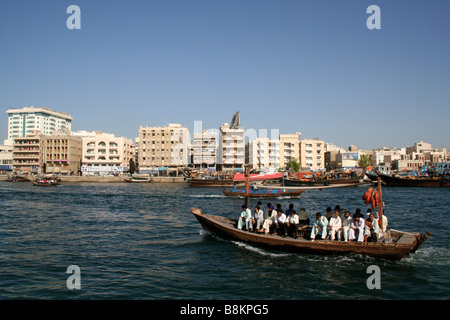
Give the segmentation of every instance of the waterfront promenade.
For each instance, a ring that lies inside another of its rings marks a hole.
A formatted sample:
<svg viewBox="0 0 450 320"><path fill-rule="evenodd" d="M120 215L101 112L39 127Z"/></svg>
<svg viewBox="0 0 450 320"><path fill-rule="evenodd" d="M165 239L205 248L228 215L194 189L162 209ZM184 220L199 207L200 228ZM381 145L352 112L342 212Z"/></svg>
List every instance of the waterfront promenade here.
<svg viewBox="0 0 450 320"><path fill-rule="evenodd" d="M62 183L111 183L126 182L123 180L127 177L115 177L117 176L112 177L90 176L61 176ZM152 183L188 183L183 176L179 177L153 177ZM9 177L6 175L0 175L0 181L4 181Z"/></svg>

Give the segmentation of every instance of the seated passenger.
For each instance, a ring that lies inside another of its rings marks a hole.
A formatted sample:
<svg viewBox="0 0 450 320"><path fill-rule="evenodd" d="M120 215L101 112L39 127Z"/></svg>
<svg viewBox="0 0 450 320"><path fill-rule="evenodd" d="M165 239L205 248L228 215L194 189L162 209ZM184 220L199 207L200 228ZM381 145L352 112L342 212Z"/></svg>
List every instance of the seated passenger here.
<svg viewBox="0 0 450 320"><path fill-rule="evenodd" d="M311 234L311 240L315 242L316 235L320 235L321 239L325 240L327 235L328 221L324 216L322 216L320 212L316 212L316 220L313 225L312 227Z"/></svg>
<svg viewBox="0 0 450 320"><path fill-rule="evenodd" d="M254 214L252 218L252 224L253 230L257 231L258 229L259 231L262 226L264 221L264 213L262 209L261 210L259 205L256 205L254 208Z"/></svg>
<svg viewBox="0 0 450 320"><path fill-rule="evenodd" d="M282 209L280 209L277 211L277 215L275 216L274 223L275 223L276 233L280 236L285 237L286 235L285 225L286 219L286 215L284 214Z"/></svg>
<svg viewBox="0 0 450 320"><path fill-rule="evenodd" d="M341 236L342 225L342 221L339 215L339 211L335 211L333 215L330 219L329 223L329 227L330 231L329 231L331 239L331 240L335 240L336 235L337 233L337 240L340 240Z"/></svg>
<svg viewBox="0 0 450 320"><path fill-rule="evenodd" d="M291 230L294 238L298 238L298 233L299 217L296 212L296 211L292 209L290 212L290 215L287 217L285 227L285 231L286 235Z"/></svg>
<svg viewBox="0 0 450 320"><path fill-rule="evenodd" d="M377 242L380 242L380 238L386 238L386 233L388 224L388 220L386 216L384 215L382 211L379 211L378 214L378 218L374 219L373 225L374 223L374 229L375 235L377 239Z"/></svg>
<svg viewBox="0 0 450 320"><path fill-rule="evenodd" d="M375 238L374 226L375 224L373 223L374 217L373 213L369 213L368 217L365 221L364 236L364 243L367 243L369 239L371 239Z"/></svg>
<svg viewBox="0 0 450 320"><path fill-rule="evenodd" d="M342 220L342 233L344 241L348 241L348 237L350 228L352 223L353 223L353 219L351 216L349 211L346 211L343 219Z"/></svg>
<svg viewBox="0 0 450 320"><path fill-rule="evenodd" d="M355 214L353 218L353 221L350 227L349 232L349 240L352 241L356 241L363 242L364 238L364 230L365 224L364 219L360 217L360 215Z"/></svg>
<svg viewBox="0 0 450 320"><path fill-rule="evenodd" d="M271 204L269 207L268 214L268 218L264 220L264 221L262 228L258 231L261 233L265 233L263 234L268 235L270 231L270 229L273 224L274 223L277 212Z"/></svg>
<svg viewBox="0 0 450 320"><path fill-rule="evenodd" d="M243 210L240 215L238 222L237 228L241 230L243 229L241 228L245 225L247 231L250 231L252 227L251 222L251 213L250 209L248 209L246 205L242 205L242 208Z"/></svg>
<svg viewBox="0 0 450 320"><path fill-rule="evenodd" d="M310 223L309 215L308 214L305 209L306 208L301 208L301 209L298 214L299 224L300 225L309 225Z"/></svg>

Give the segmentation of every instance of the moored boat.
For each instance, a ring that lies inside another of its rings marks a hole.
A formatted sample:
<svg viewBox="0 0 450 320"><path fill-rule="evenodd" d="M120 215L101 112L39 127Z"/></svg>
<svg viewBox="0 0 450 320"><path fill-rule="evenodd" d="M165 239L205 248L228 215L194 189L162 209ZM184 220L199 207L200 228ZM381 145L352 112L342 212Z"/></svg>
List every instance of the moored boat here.
<svg viewBox="0 0 450 320"><path fill-rule="evenodd" d="M402 176L389 175L378 173L379 176L383 182L387 186L412 187L450 187L450 175L444 175L435 177L423 176L414 177L410 176L400 177Z"/></svg>
<svg viewBox="0 0 450 320"><path fill-rule="evenodd" d="M342 185L344 184L350 186L355 186L360 184L363 182L364 174L356 176L339 178L317 179L312 178L304 179L296 179L284 178L284 186L326 186L336 184Z"/></svg>
<svg viewBox="0 0 450 320"><path fill-rule="evenodd" d="M32 181L33 185L40 186L54 186L59 185L59 182L56 180L38 179L40 180Z"/></svg>
<svg viewBox="0 0 450 320"><path fill-rule="evenodd" d="M128 183L148 183L152 182L152 181L151 177L147 174L135 174L130 177L124 178L124 181Z"/></svg>
<svg viewBox="0 0 450 320"><path fill-rule="evenodd" d="M298 197L306 190L292 190L280 188L281 189L275 188L249 189L247 195L245 189L239 189L233 188L235 189L223 189L223 193L227 196L236 197L240 197L245 198L243 197L256 198L267 198L288 197Z"/></svg>
<svg viewBox="0 0 450 320"><path fill-rule="evenodd" d="M4 181L13 182L25 182L29 181L27 177L21 175L13 174L13 175L9 177Z"/></svg>
<svg viewBox="0 0 450 320"><path fill-rule="evenodd" d="M422 234L398 231L391 231L391 243L372 243L352 242L321 240L312 241L308 240L310 229L306 228L302 230L301 236L297 238L282 237L275 235L265 235L241 230L236 227L237 221L219 216L204 214L201 209L195 208L190 209L204 229L226 239L241 241L276 251L326 255L335 254L360 254L380 258L395 260L400 260L405 256L416 251L431 235L430 231Z"/></svg>
<svg viewBox="0 0 450 320"><path fill-rule="evenodd" d="M153 181L149 178L124 178L124 181L128 183L149 183Z"/></svg>
<svg viewBox="0 0 450 320"><path fill-rule="evenodd" d="M188 183L193 187L225 187L234 186L234 181L232 178L228 179L210 178L193 178L188 180Z"/></svg>

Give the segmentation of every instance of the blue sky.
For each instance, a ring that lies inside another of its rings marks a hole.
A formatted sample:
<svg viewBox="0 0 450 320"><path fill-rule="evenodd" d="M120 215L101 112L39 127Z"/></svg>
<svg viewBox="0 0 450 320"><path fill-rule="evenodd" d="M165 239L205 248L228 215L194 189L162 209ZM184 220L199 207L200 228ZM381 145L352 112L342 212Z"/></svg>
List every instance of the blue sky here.
<svg viewBox="0 0 450 320"><path fill-rule="evenodd" d="M74 118L72 130L99 130L135 139L140 126L161 126L171 122L185 124L192 132L195 120L202 120L204 128L217 128L239 110L241 115L241 125L248 129L279 129L281 133L301 132L304 138L318 138L346 148L353 144L362 149L409 146L422 139L437 148L450 148L450 60L450 29L449 22L450 2L446 0L421 1L307 0L284 1L250 0L159 0L107 1L61 0L49 1L0 0L0 140L5 139L7 132L6 109L44 105L55 110L69 112ZM367 7L374 4L381 8L381 30L370 30L366 27ZM66 8L73 3L81 8L81 30L68 30Z"/></svg>

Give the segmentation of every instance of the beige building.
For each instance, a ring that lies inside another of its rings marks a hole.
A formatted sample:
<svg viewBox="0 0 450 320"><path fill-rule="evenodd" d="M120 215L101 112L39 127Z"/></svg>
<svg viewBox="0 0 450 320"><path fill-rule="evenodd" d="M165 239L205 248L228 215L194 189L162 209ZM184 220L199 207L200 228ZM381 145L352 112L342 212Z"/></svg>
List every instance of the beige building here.
<svg viewBox="0 0 450 320"><path fill-rule="evenodd" d="M300 142L300 159L302 168L306 168L310 170L325 170L325 142L316 138L317 139L302 139Z"/></svg>
<svg viewBox="0 0 450 320"><path fill-rule="evenodd" d="M160 167L169 168L174 168L187 166L189 163L189 131L186 127L182 127L181 124L169 124L164 127L140 127L139 132L139 156L138 154L140 170L145 170L149 168L156 168Z"/></svg>
<svg viewBox="0 0 450 320"><path fill-rule="evenodd" d="M218 134L214 132L209 132L204 129L202 133L193 133L193 151L193 167L198 169L211 168L217 169L217 156L219 143L218 142Z"/></svg>
<svg viewBox="0 0 450 320"><path fill-rule="evenodd" d="M278 170L280 166L280 141L277 139L261 138L257 138L257 139L250 141L246 144L246 163L249 164L250 169L254 169L262 171L269 171L273 172Z"/></svg>
<svg viewBox="0 0 450 320"><path fill-rule="evenodd" d="M280 167L285 168L290 159L294 159L300 163L300 143L301 133L297 132L293 134L280 134L279 137L280 162ZM303 162L301 165L303 166Z"/></svg>
<svg viewBox="0 0 450 320"><path fill-rule="evenodd" d="M133 142L131 139L123 137L117 137L113 134L100 132L93 132L79 131L71 134L82 138L82 165L81 170L83 175L102 175L121 174L125 172L128 172L130 159L134 157L134 147Z"/></svg>
<svg viewBox="0 0 450 320"><path fill-rule="evenodd" d="M232 129L227 122L220 127L219 141L218 156L218 164L219 170L226 171L243 171L245 163L245 134L244 129L236 128L238 129Z"/></svg>
<svg viewBox="0 0 450 320"><path fill-rule="evenodd" d="M13 139L12 162L14 172L21 172L25 174L39 174L43 172L42 168L43 160L43 141L44 143L43 135L38 132L39 131L35 131L26 137L17 137Z"/></svg>
<svg viewBox="0 0 450 320"><path fill-rule="evenodd" d="M44 150L43 159L43 171L46 173L56 173L64 175L78 175L81 169L81 163L83 151L82 144L82 138L71 135L69 130L62 130L64 131L55 132L51 135L43 136L43 146Z"/></svg>

